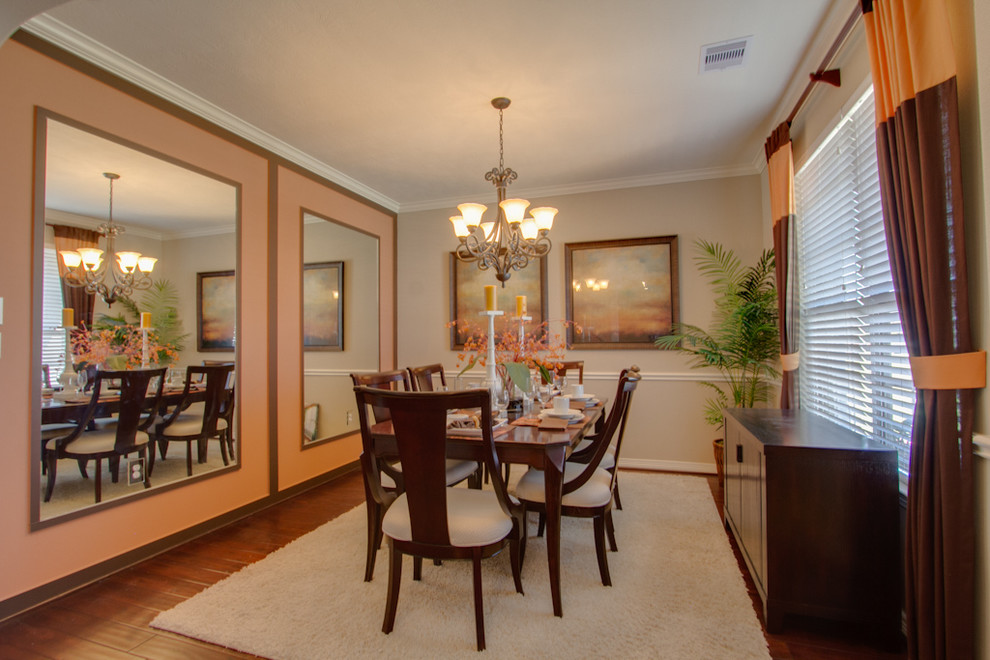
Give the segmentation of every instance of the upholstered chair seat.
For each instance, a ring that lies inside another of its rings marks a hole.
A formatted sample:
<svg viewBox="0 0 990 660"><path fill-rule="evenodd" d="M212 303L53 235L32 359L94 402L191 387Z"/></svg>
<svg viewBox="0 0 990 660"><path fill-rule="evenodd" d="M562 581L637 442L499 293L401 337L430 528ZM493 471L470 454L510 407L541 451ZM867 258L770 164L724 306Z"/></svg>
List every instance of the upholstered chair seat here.
<svg viewBox="0 0 990 660"><path fill-rule="evenodd" d="M84 457L89 454L108 453L114 450L116 439L116 429L100 429L83 433L77 438L64 446L63 453L70 458ZM134 441L134 448L140 448L146 446L150 441L149 435L143 431L136 431Z"/></svg>
<svg viewBox="0 0 990 660"><path fill-rule="evenodd" d="M510 534L513 524L512 518L504 513L498 501L491 492L475 489L457 488L448 490L446 506L450 544L457 547L484 546L498 542ZM385 536L403 541L413 541L407 496L403 492L388 509L383 519L382 528Z"/></svg>
<svg viewBox="0 0 990 660"><path fill-rule="evenodd" d="M574 491L563 495L561 505L566 506L584 507L605 506L611 497L611 474L599 466L594 472L589 481ZM515 496L521 500L545 503L545 476L542 470L530 469L523 476L517 484L514 492ZM582 474L587 465L566 463L564 473L564 484L572 481Z"/></svg>

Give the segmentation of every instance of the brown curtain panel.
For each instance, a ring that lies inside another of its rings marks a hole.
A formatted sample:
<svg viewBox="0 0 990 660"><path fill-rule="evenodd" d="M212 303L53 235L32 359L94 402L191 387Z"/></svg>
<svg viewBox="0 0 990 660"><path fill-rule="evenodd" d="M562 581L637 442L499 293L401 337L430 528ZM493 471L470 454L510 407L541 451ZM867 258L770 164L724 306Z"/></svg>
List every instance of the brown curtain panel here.
<svg viewBox="0 0 990 660"><path fill-rule="evenodd" d="M67 285L64 280L67 269L59 256L58 261L59 274L62 280L63 305L74 309L75 322L77 326L84 326L88 328L92 326L95 302L95 294L87 293L84 287L72 287ZM73 226L53 225L54 232L56 253L66 250L72 250L82 247L99 247L99 240L102 235L98 232Z"/></svg>
<svg viewBox="0 0 990 660"><path fill-rule="evenodd" d="M777 127L766 141L765 146L768 168L775 257L775 269L778 300L778 312L782 370L782 385L780 407L786 409L798 408L797 380L799 364L797 326L798 305L796 298L798 290L795 264L796 252L792 244L794 237L794 179L792 149L788 123L784 122Z"/></svg>
<svg viewBox="0 0 990 660"><path fill-rule="evenodd" d="M910 657L972 659L974 651L974 518L972 460L973 389L985 385L985 354L972 349L966 261L955 65L944 0L862 0L877 108L877 147L885 227L893 279L917 394L912 435L906 530L905 600Z"/></svg>

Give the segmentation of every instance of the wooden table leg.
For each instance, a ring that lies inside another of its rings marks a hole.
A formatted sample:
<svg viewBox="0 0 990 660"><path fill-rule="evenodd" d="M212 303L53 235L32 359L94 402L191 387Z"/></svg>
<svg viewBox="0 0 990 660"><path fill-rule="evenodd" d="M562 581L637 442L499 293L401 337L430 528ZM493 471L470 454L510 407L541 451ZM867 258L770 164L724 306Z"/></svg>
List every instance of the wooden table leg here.
<svg viewBox="0 0 990 660"><path fill-rule="evenodd" d="M562 485L562 475L565 455L563 448L558 447L559 451L551 450L545 455L544 467L546 522L546 533L550 583L553 608L555 616L562 617L562 610L560 564L560 540Z"/></svg>

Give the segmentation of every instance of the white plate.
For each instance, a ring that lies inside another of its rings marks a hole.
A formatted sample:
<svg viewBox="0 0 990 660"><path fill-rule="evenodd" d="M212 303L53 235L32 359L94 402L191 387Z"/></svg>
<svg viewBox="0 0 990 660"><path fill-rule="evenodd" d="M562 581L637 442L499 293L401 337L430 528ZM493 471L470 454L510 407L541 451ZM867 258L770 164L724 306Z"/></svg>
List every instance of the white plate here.
<svg viewBox="0 0 990 660"><path fill-rule="evenodd" d="M469 420L470 416L466 414L462 413L449 413L446 418L448 425L452 423L460 422Z"/></svg>
<svg viewBox="0 0 990 660"><path fill-rule="evenodd" d="M590 401L594 399L593 395L586 395L578 397L579 396L569 395L572 401L582 402L586 402Z"/></svg>
<svg viewBox="0 0 990 660"><path fill-rule="evenodd" d="M540 413L542 417L552 417L568 419L576 419L581 418L585 415L583 412L575 410L570 410L566 412L558 412L552 409L548 409Z"/></svg>

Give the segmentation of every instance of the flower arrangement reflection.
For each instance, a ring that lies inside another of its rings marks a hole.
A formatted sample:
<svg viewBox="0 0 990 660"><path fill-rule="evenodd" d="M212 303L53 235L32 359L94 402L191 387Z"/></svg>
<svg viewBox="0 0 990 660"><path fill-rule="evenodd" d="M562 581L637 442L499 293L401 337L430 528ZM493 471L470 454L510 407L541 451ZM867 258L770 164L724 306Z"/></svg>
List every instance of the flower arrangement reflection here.
<svg viewBox="0 0 990 660"><path fill-rule="evenodd" d="M495 340L496 372L503 383L511 382L522 391L529 391L529 372L535 369L539 371L545 382L552 382L554 373L564 358L567 346L562 334L551 331L550 322L543 322L530 331L521 333L507 321L501 330L496 331ZM448 323L448 327L455 327L465 338L463 349L457 355L457 367L462 367L457 376L462 375L476 365L487 366L488 337L486 329L466 321L459 320ZM562 328L572 326L580 333L580 328L568 321L560 321Z"/></svg>
<svg viewBox="0 0 990 660"><path fill-rule="evenodd" d="M126 359L125 365L115 365L116 368L140 368L142 364L144 340L141 328L137 325L122 324L90 330L81 330L73 332L71 340L72 352L76 365L101 365L111 363L116 359ZM173 344L161 341L157 330L147 330L149 364L162 365L172 363L178 356L178 352Z"/></svg>

